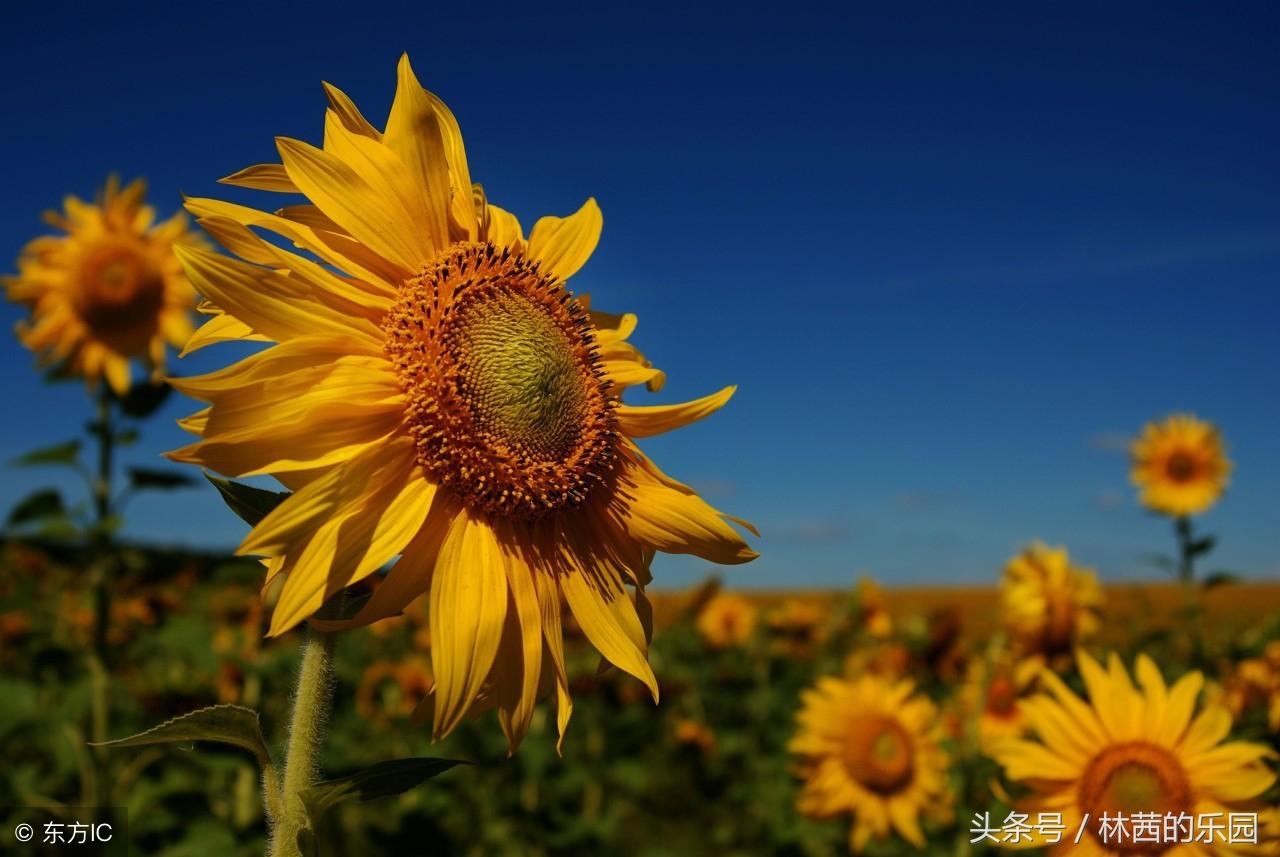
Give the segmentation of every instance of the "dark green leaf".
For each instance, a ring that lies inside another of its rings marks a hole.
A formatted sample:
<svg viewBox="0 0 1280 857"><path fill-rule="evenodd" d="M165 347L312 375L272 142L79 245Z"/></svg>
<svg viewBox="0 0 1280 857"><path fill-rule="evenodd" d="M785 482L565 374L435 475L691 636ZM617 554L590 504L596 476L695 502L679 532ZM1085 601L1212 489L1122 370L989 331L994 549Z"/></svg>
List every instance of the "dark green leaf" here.
<svg viewBox="0 0 1280 857"><path fill-rule="evenodd" d="M255 756L264 770L271 765L270 754L261 730L258 713L252 709L233 705L216 705L173 718L147 731L124 738L100 743L94 746L115 747L133 747L167 743L182 743L204 741L233 745L249 751Z"/></svg>
<svg viewBox="0 0 1280 857"><path fill-rule="evenodd" d="M129 473L131 486L136 489L147 489L168 490L192 486L196 483L190 476L183 472L136 467L131 467Z"/></svg>
<svg viewBox="0 0 1280 857"><path fill-rule="evenodd" d="M1191 556L1199 556L1207 553L1212 550L1216 543L1216 536L1208 535L1194 541L1189 544L1187 548Z"/></svg>
<svg viewBox="0 0 1280 857"><path fill-rule="evenodd" d="M14 466L25 466L51 464L60 464L73 465L77 463L82 443L78 440L71 440L63 443L37 449L13 459L10 463Z"/></svg>
<svg viewBox="0 0 1280 857"><path fill-rule="evenodd" d="M239 517L254 527L273 509L290 496L289 492L277 492L256 488L245 484L219 478L206 473L206 478L219 492L226 505Z"/></svg>
<svg viewBox="0 0 1280 857"><path fill-rule="evenodd" d="M135 443L139 437L139 432L135 429L130 428L118 432L115 436L115 443L122 447L129 446Z"/></svg>
<svg viewBox="0 0 1280 857"><path fill-rule="evenodd" d="M136 418L144 418L155 412L165 401L171 393L171 388L165 383L157 384L141 384L133 386L126 395L118 399L122 411L129 416Z"/></svg>
<svg viewBox="0 0 1280 857"><path fill-rule="evenodd" d="M23 499L9 514L8 523L14 525L51 518L65 516L66 512L61 496L56 490L46 489L35 492Z"/></svg>
<svg viewBox="0 0 1280 857"><path fill-rule="evenodd" d="M1211 589L1226 585L1237 583L1240 577L1237 573L1226 571L1217 571L1210 573L1203 581L1201 586L1205 589Z"/></svg>
<svg viewBox="0 0 1280 857"><path fill-rule="evenodd" d="M331 807L345 800L354 799L362 802L378 798L401 794L465 761L422 757L390 760L378 763L348 776L325 781L304 790L300 793L313 829Z"/></svg>

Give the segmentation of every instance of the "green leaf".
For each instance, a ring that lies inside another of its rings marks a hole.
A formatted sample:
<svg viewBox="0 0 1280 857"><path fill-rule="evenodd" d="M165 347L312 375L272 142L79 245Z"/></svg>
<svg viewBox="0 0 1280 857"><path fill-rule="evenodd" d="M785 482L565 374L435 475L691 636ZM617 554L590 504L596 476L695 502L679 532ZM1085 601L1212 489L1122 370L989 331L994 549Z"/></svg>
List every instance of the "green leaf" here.
<svg viewBox="0 0 1280 857"><path fill-rule="evenodd" d="M76 465L81 448L81 443L78 439L65 442L37 449L15 458L9 463L13 466L29 466L34 465L57 464Z"/></svg>
<svg viewBox="0 0 1280 857"><path fill-rule="evenodd" d="M313 829L330 808L344 800L355 799L362 802L403 793L436 776L460 764L468 764L460 760L418 757L380 762L348 776L325 781L299 792Z"/></svg>
<svg viewBox="0 0 1280 857"><path fill-rule="evenodd" d="M165 401L172 392L171 388L165 383L157 384L140 384L131 387L128 393L118 399L122 411L129 416L136 418L144 418L155 412Z"/></svg>
<svg viewBox="0 0 1280 857"><path fill-rule="evenodd" d="M1172 573L1175 569L1175 562L1172 557L1158 553L1150 553L1144 556L1144 561L1150 566Z"/></svg>
<svg viewBox="0 0 1280 857"><path fill-rule="evenodd" d="M1216 543L1216 536L1208 535L1192 542L1186 547L1191 556L1199 556L1207 553L1212 550Z"/></svg>
<svg viewBox="0 0 1280 857"><path fill-rule="evenodd" d="M124 447L133 445L139 439L139 433L137 429L129 428L117 432L114 439L118 446Z"/></svg>
<svg viewBox="0 0 1280 857"><path fill-rule="evenodd" d="M93 744L93 746L114 747L133 747L167 743L181 743L203 741L233 745L252 752L264 770L271 766L271 757L261 730L258 713L252 709L234 705L216 705L178 716L146 731L125 738Z"/></svg>
<svg viewBox="0 0 1280 857"><path fill-rule="evenodd" d="M66 510L59 492L52 489L44 489L36 492L28 496L18 503L10 513L8 519L8 524L13 525L65 516Z"/></svg>
<svg viewBox="0 0 1280 857"><path fill-rule="evenodd" d="M1240 579L1240 575L1234 572L1220 570L1211 573L1204 579L1201 585L1206 590L1237 583Z"/></svg>
<svg viewBox="0 0 1280 857"><path fill-rule="evenodd" d="M239 517L251 526L255 526L272 510L291 495L287 492L275 492L216 477L206 473L206 478L219 492L226 505Z"/></svg>
<svg viewBox="0 0 1280 857"><path fill-rule="evenodd" d="M138 467L130 467L129 472L131 486L136 489L146 489L169 490L179 488L189 487L196 484L193 478L182 472Z"/></svg>

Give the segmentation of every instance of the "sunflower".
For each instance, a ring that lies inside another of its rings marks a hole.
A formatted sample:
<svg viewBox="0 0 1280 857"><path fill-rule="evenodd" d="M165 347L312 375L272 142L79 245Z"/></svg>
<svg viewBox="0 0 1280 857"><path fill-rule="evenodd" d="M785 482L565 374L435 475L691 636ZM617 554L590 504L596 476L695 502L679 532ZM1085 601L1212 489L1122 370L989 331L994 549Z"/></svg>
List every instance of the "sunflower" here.
<svg viewBox="0 0 1280 857"><path fill-rule="evenodd" d="M774 648L783 655L799 657L810 656L818 647L826 636L826 612L822 605L811 600L788 598L770 612L767 618L767 624L774 637Z"/></svg>
<svg viewBox="0 0 1280 857"><path fill-rule="evenodd" d="M1078 697L1053 673L1045 671L1040 678L1049 692L1023 701L1031 728L1039 739L1002 742L993 754L1011 780L1023 782L1033 791L1023 808L1033 818L1044 812L1060 813L1065 832L1049 853L1076 855L1224 855L1235 851L1223 843L1150 842L1141 827L1125 824L1120 830L1104 828L1103 819L1154 812L1160 819L1185 813L1193 818L1217 812L1224 815L1252 808L1249 802L1270 787L1276 778L1261 762L1275 754L1262 745L1225 741L1233 721L1225 708L1211 705L1193 717L1204 679L1199 672L1190 672L1168 688L1152 659L1141 654L1136 661L1137 688L1119 658L1112 654L1106 668L1083 652L1077 661L1088 695L1087 701ZM1022 845L1051 844L1043 831L1034 830Z"/></svg>
<svg viewBox="0 0 1280 857"><path fill-rule="evenodd" d="M181 346L192 333L193 291L174 254L176 247L199 247L200 239L188 230L186 218L181 212L157 224L154 209L144 203L146 184L141 178L122 188L115 176L110 177L95 204L68 195L63 212L47 211L44 220L66 234L41 236L29 242L19 256L17 276L2 278L9 299L30 308L32 318L19 324L16 331L22 344L37 354L41 365L58 365L65 373L83 377L91 384L104 377L115 392L123 395L131 386L130 359L139 358L155 377L163 373L166 345Z"/></svg>
<svg viewBox="0 0 1280 857"><path fill-rule="evenodd" d="M603 219L594 199L570 217L543 217L526 238L516 217L489 202L471 179L457 122L442 102L421 87L404 57L385 130L372 127L343 93L329 85L323 149L287 137L276 140L282 163L250 167L223 180L231 185L305 195L307 202L270 213L211 199L188 200L188 210L239 259L185 247L179 254L192 282L212 303L213 316L193 337L186 350L225 340L267 341L272 345L218 372L177 382L177 389L210 405L181 423L202 439L169 455L230 476L272 474L295 492L254 527L238 552L267 558L268 583L283 577L268 633L279 636L311 616L332 595L400 557L355 618L325 628L365 625L391 616L428 590L435 737L446 735L477 702L495 708L513 750L527 730L540 687L555 688L561 736L571 711L561 628L561 599L593 645L611 662L645 683L656 701L659 688L648 662L649 606L644 592L654 551L692 554L717 563L743 563L756 557L726 516L656 467L634 441L692 423L725 405L734 387L685 404L640 407L622 403L623 391L636 385L660 386L663 376L627 341L637 318L599 314L565 288L597 245ZM304 257L264 240L253 228L265 229L309 252Z"/></svg>
<svg viewBox="0 0 1280 857"><path fill-rule="evenodd" d="M919 818L945 802L946 755L941 747L941 730L937 709L928 698L914 693L911 681L890 681L867 675L852 679L821 678L815 687L803 692L797 733L789 744L789 751L800 756L796 772L805 780L796 803L800 814L821 820L848 814L854 816L848 844L853 852L860 852L872 837L887 838L892 829L918 848L926 847Z"/></svg>
<svg viewBox="0 0 1280 857"><path fill-rule="evenodd" d="M696 627L705 642L713 648L720 649L740 646L750 639L756 626L757 610L748 600L737 594L720 592L713 597L701 608L696 620Z"/></svg>
<svg viewBox="0 0 1280 857"><path fill-rule="evenodd" d="M1140 501L1150 509L1170 516L1183 517L1204 512L1216 502L1227 486L1232 468L1221 434L1214 425L1189 414L1175 414L1158 423L1148 423L1131 447L1132 460L1131 479L1140 490Z"/></svg>
<svg viewBox="0 0 1280 857"><path fill-rule="evenodd" d="M855 586L855 595L860 625L865 632L874 637L883 638L892 634L893 622L888 610L887 599L881 586L871 577L861 576Z"/></svg>
<svg viewBox="0 0 1280 857"><path fill-rule="evenodd" d="M1093 571L1072 565L1067 549L1060 547L1052 548L1037 541L1007 563L1000 587L1004 622L1024 656L1046 659L1068 654L1076 644L1094 634L1099 626L1098 610L1102 602L1102 592Z"/></svg>
<svg viewBox="0 0 1280 857"><path fill-rule="evenodd" d="M992 660L975 659L968 668L966 679L958 694L962 711L974 725L978 748L988 755L996 744L1002 741L1023 736L1028 726L1026 713L1021 703L1029 684L1027 677L1020 672L1011 658L1003 657Z"/></svg>
<svg viewBox="0 0 1280 857"><path fill-rule="evenodd" d="M1267 724L1271 731L1280 733L1280 640L1269 643L1260 657L1244 659L1238 663L1224 687L1222 701L1237 719L1256 709L1264 713Z"/></svg>

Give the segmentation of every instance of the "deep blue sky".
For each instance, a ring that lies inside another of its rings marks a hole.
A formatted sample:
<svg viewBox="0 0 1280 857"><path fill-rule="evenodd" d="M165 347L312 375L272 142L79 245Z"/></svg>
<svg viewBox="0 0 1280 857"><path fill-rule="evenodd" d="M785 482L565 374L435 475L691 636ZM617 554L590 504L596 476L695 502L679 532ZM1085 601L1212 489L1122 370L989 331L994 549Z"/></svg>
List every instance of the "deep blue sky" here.
<svg viewBox="0 0 1280 857"><path fill-rule="evenodd" d="M422 80L454 108L465 134L474 177L528 225L541 213L566 213L594 194L606 213L603 242L576 282L605 307L640 314L636 343L671 374L665 402L740 383L738 398L708 422L646 445L667 470L703 488L712 501L761 525L763 559L726 575L743 585L844 585L861 569L893 583L989 581L1010 552L1034 537L1065 544L1110 580L1154 575L1141 558L1170 544L1168 525L1135 507L1120 442L1149 418L1188 408L1222 424L1239 469L1229 495L1203 522L1223 538L1213 564L1259 575L1280 575L1280 403L1280 299L1280 13L1273 4L1071 4L876 4L842 14L784 6L556 12L428 4L278 8L167 3L154 12L23 3L6 11L0 266L4 271L64 191L89 196L109 171L148 176L159 208L175 209L178 193L231 196L213 180L248 164L274 159L273 135L320 141L324 78L342 87L380 124L391 99L397 55L407 49ZM8 335L0 343L0 375L7 402L0 453L9 456L72 433L88 408L79 386L42 387L24 350ZM206 489L137 501L130 534L202 545L234 545L244 528ZM194 408L174 400L127 458L141 463L184 441L172 420ZM0 510L59 474L3 469ZM680 585L706 572L703 562L659 559L658 581ZM192 374L226 359L211 349L177 369ZM0 322L6 332L20 315L5 305Z"/></svg>

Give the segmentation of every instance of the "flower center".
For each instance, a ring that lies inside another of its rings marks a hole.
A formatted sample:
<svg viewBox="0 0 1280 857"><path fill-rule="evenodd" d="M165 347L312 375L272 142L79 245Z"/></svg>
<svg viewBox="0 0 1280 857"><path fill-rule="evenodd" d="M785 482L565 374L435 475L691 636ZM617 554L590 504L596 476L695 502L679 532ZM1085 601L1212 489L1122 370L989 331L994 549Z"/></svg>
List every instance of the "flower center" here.
<svg viewBox="0 0 1280 857"><path fill-rule="evenodd" d="M1198 473L1198 464L1196 458L1187 452L1179 450L1170 455L1166 464L1166 472L1170 479L1176 482L1183 483L1191 481Z"/></svg>
<svg viewBox="0 0 1280 857"><path fill-rule="evenodd" d="M1015 713L1018 696L1017 688L1012 680L1002 675L992 679L987 689L987 703L986 707L988 712L999 717L1009 717Z"/></svg>
<svg viewBox="0 0 1280 857"><path fill-rule="evenodd" d="M844 749L844 764L850 776L870 791L883 795L896 793L911 781L914 769L912 744L906 732L895 718L880 716L870 716L852 725Z"/></svg>
<svg viewBox="0 0 1280 857"><path fill-rule="evenodd" d="M494 514L533 519L566 505L577 505L610 468L615 444L613 401L605 394L593 330L588 316L556 278L540 273L537 263L486 243L457 243L403 285L398 300L383 321L386 353L396 369L409 401L408 416L420 463L432 478L454 490L471 508Z"/></svg>
<svg viewBox="0 0 1280 857"><path fill-rule="evenodd" d="M1136 813L1156 813L1160 818L1191 811L1190 785L1182 765L1169 751L1149 743L1139 741L1112 745L1093 758L1080 781L1078 799L1081 809L1089 813L1092 834L1110 850L1125 855L1161 854L1174 843L1135 841L1129 824L1108 830L1105 843L1102 834L1102 819L1105 814L1114 820L1118 813L1130 818Z"/></svg>
<svg viewBox="0 0 1280 857"><path fill-rule="evenodd" d="M1056 589L1045 594L1047 601L1043 644L1045 652L1049 654L1066 652L1070 651L1074 637L1076 607L1071 591L1063 589Z"/></svg>
<svg viewBox="0 0 1280 857"><path fill-rule="evenodd" d="M134 350L125 346L128 341L141 338L144 343L155 326L164 298L164 279L139 248L126 241L113 241L87 251L80 264L79 286L72 299L78 316L97 334L126 350Z"/></svg>

